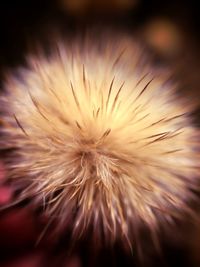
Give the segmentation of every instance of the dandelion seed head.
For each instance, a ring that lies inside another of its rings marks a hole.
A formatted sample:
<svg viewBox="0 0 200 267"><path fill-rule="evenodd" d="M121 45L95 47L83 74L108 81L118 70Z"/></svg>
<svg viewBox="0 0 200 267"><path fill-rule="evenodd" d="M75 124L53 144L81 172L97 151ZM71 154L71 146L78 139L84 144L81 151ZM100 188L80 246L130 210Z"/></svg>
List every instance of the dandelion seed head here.
<svg viewBox="0 0 200 267"><path fill-rule="evenodd" d="M123 39L116 42L110 41L98 43L93 40L83 43L75 41L72 46L60 41L51 56L29 56L28 61L29 67L20 71L18 76L11 75L6 83L5 93L1 95L2 138L1 145L3 149L13 149L12 153L5 159L9 178L21 191L18 199L31 198L35 206L43 206L44 212L51 218L55 218L57 228L61 228L69 217L73 217L73 235L80 236L91 227L93 236L108 241L117 239L134 241L138 225L145 224L153 233L157 231L161 222L168 227L174 218L181 218L192 212L187 201L195 198L192 190L197 188L199 173L199 150L198 131L192 124L190 114L193 110L193 103L186 103L176 95L175 86L156 72L150 65L144 62L140 49L131 39Z"/></svg>

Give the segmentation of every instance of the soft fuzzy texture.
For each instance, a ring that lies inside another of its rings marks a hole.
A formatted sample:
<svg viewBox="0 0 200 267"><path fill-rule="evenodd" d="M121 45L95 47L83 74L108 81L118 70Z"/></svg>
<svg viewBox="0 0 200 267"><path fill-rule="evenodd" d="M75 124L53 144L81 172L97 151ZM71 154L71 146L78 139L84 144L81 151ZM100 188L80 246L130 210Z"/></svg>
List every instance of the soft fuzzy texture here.
<svg viewBox="0 0 200 267"><path fill-rule="evenodd" d="M190 204L195 198L194 190L198 191L199 175L199 132L192 124L190 114L193 110L193 104L177 96L175 88L169 81L149 66L141 55L143 53L133 41L127 38L121 40L107 41L103 39L82 42L78 39L71 44L59 42L55 50L48 57L43 55L28 57L29 68L21 69L17 74L8 76L4 92L0 99L1 121L1 148L12 150L5 161L9 178L15 186L21 190L17 201L30 197L36 207L43 206L44 212L56 221L57 228L62 228L70 217L74 235L78 236L90 229L95 240L112 241L119 239L132 243L136 239L138 228L142 223L149 228L152 236L156 237L160 227L170 227L176 218L184 219L185 215L193 215Z"/></svg>

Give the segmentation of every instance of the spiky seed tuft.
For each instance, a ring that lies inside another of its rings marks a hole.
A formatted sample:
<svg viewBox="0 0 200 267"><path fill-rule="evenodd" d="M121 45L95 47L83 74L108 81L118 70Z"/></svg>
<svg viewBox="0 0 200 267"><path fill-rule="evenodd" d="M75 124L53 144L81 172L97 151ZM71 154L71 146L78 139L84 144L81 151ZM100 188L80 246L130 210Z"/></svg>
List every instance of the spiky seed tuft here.
<svg viewBox="0 0 200 267"><path fill-rule="evenodd" d="M1 96L0 103L3 123L1 128L2 138L0 142L2 148L13 150L6 160L9 177L14 184L23 189L17 200L31 197L35 206L43 205L45 214L56 220L57 228L62 228L68 217L73 217L73 232L77 237L89 229L93 229L93 236L106 241L121 239L132 243L136 238L138 224L145 224L153 235L159 230L160 220L166 228L176 218L182 219L187 214L193 214L188 202L195 199L192 189L197 190L199 181L199 132L192 125L189 115L193 109L192 103L184 104L182 100L177 99L173 85L167 84L165 79L157 76L147 64L142 70L136 64L139 57L132 41L122 40L117 43L110 41L101 52L93 40L85 46L77 42L72 50L65 44L59 47L49 60L42 57L30 57L30 70L21 71L20 80L11 75L6 86L6 95ZM73 58L73 65L69 59Z"/></svg>

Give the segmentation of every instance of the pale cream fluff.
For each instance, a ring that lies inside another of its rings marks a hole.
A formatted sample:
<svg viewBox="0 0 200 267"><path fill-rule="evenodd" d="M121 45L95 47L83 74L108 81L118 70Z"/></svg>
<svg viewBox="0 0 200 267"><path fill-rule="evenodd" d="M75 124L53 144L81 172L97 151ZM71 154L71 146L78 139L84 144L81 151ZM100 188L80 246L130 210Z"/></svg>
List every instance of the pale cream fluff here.
<svg viewBox="0 0 200 267"><path fill-rule="evenodd" d="M115 40L87 40L82 43L76 39L70 47L66 41L58 42L57 47L48 59L43 55L28 57L29 67L19 72L18 77L10 75L0 100L1 104L2 136L1 147L14 149L6 163L10 180L23 189L18 199L32 198L35 206L44 205L44 211L50 218L55 217L57 227L61 229L68 219L73 217L73 234L77 237L91 228L94 239L111 242L117 239L131 243L135 241L138 225L145 224L155 236L161 224L170 227L174 219L193 214L188 202L195 199L192 189L197 189L199 180L199 131L192 125L190 114L193 110L193 104L179 98L173 85L143 60L142 51L130 38L124 37Z"/></svg>

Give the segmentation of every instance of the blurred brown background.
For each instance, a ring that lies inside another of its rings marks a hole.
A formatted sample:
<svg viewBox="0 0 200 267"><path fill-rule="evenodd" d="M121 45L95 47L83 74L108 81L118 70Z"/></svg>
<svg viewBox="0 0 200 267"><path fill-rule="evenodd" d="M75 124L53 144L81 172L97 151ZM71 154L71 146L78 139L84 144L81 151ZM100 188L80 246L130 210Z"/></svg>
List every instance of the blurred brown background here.
<svg viewBox="0 0 200 267"><path fill-rule="evenodd" d="M140 37L154 55L157 64L166 64L176 70L176 76L181 82L182 89L186 94L200 98L200 91L198 87L199 82L200 58L199 46L200 40L200 33L199 28L200 24L199 15L198 1L193 0L189 1L173 0L175 1L145 0L41 0L21 0L17 1L7 0L2 0L0 3L0 69L10 66L15 66L23 61L23 57L31 47L31 43L37 40L42 41L52 30L61 29L67 33L79 30L95 24L107 28L108 26L117 29L128 31L134 36Z"/></svg>

